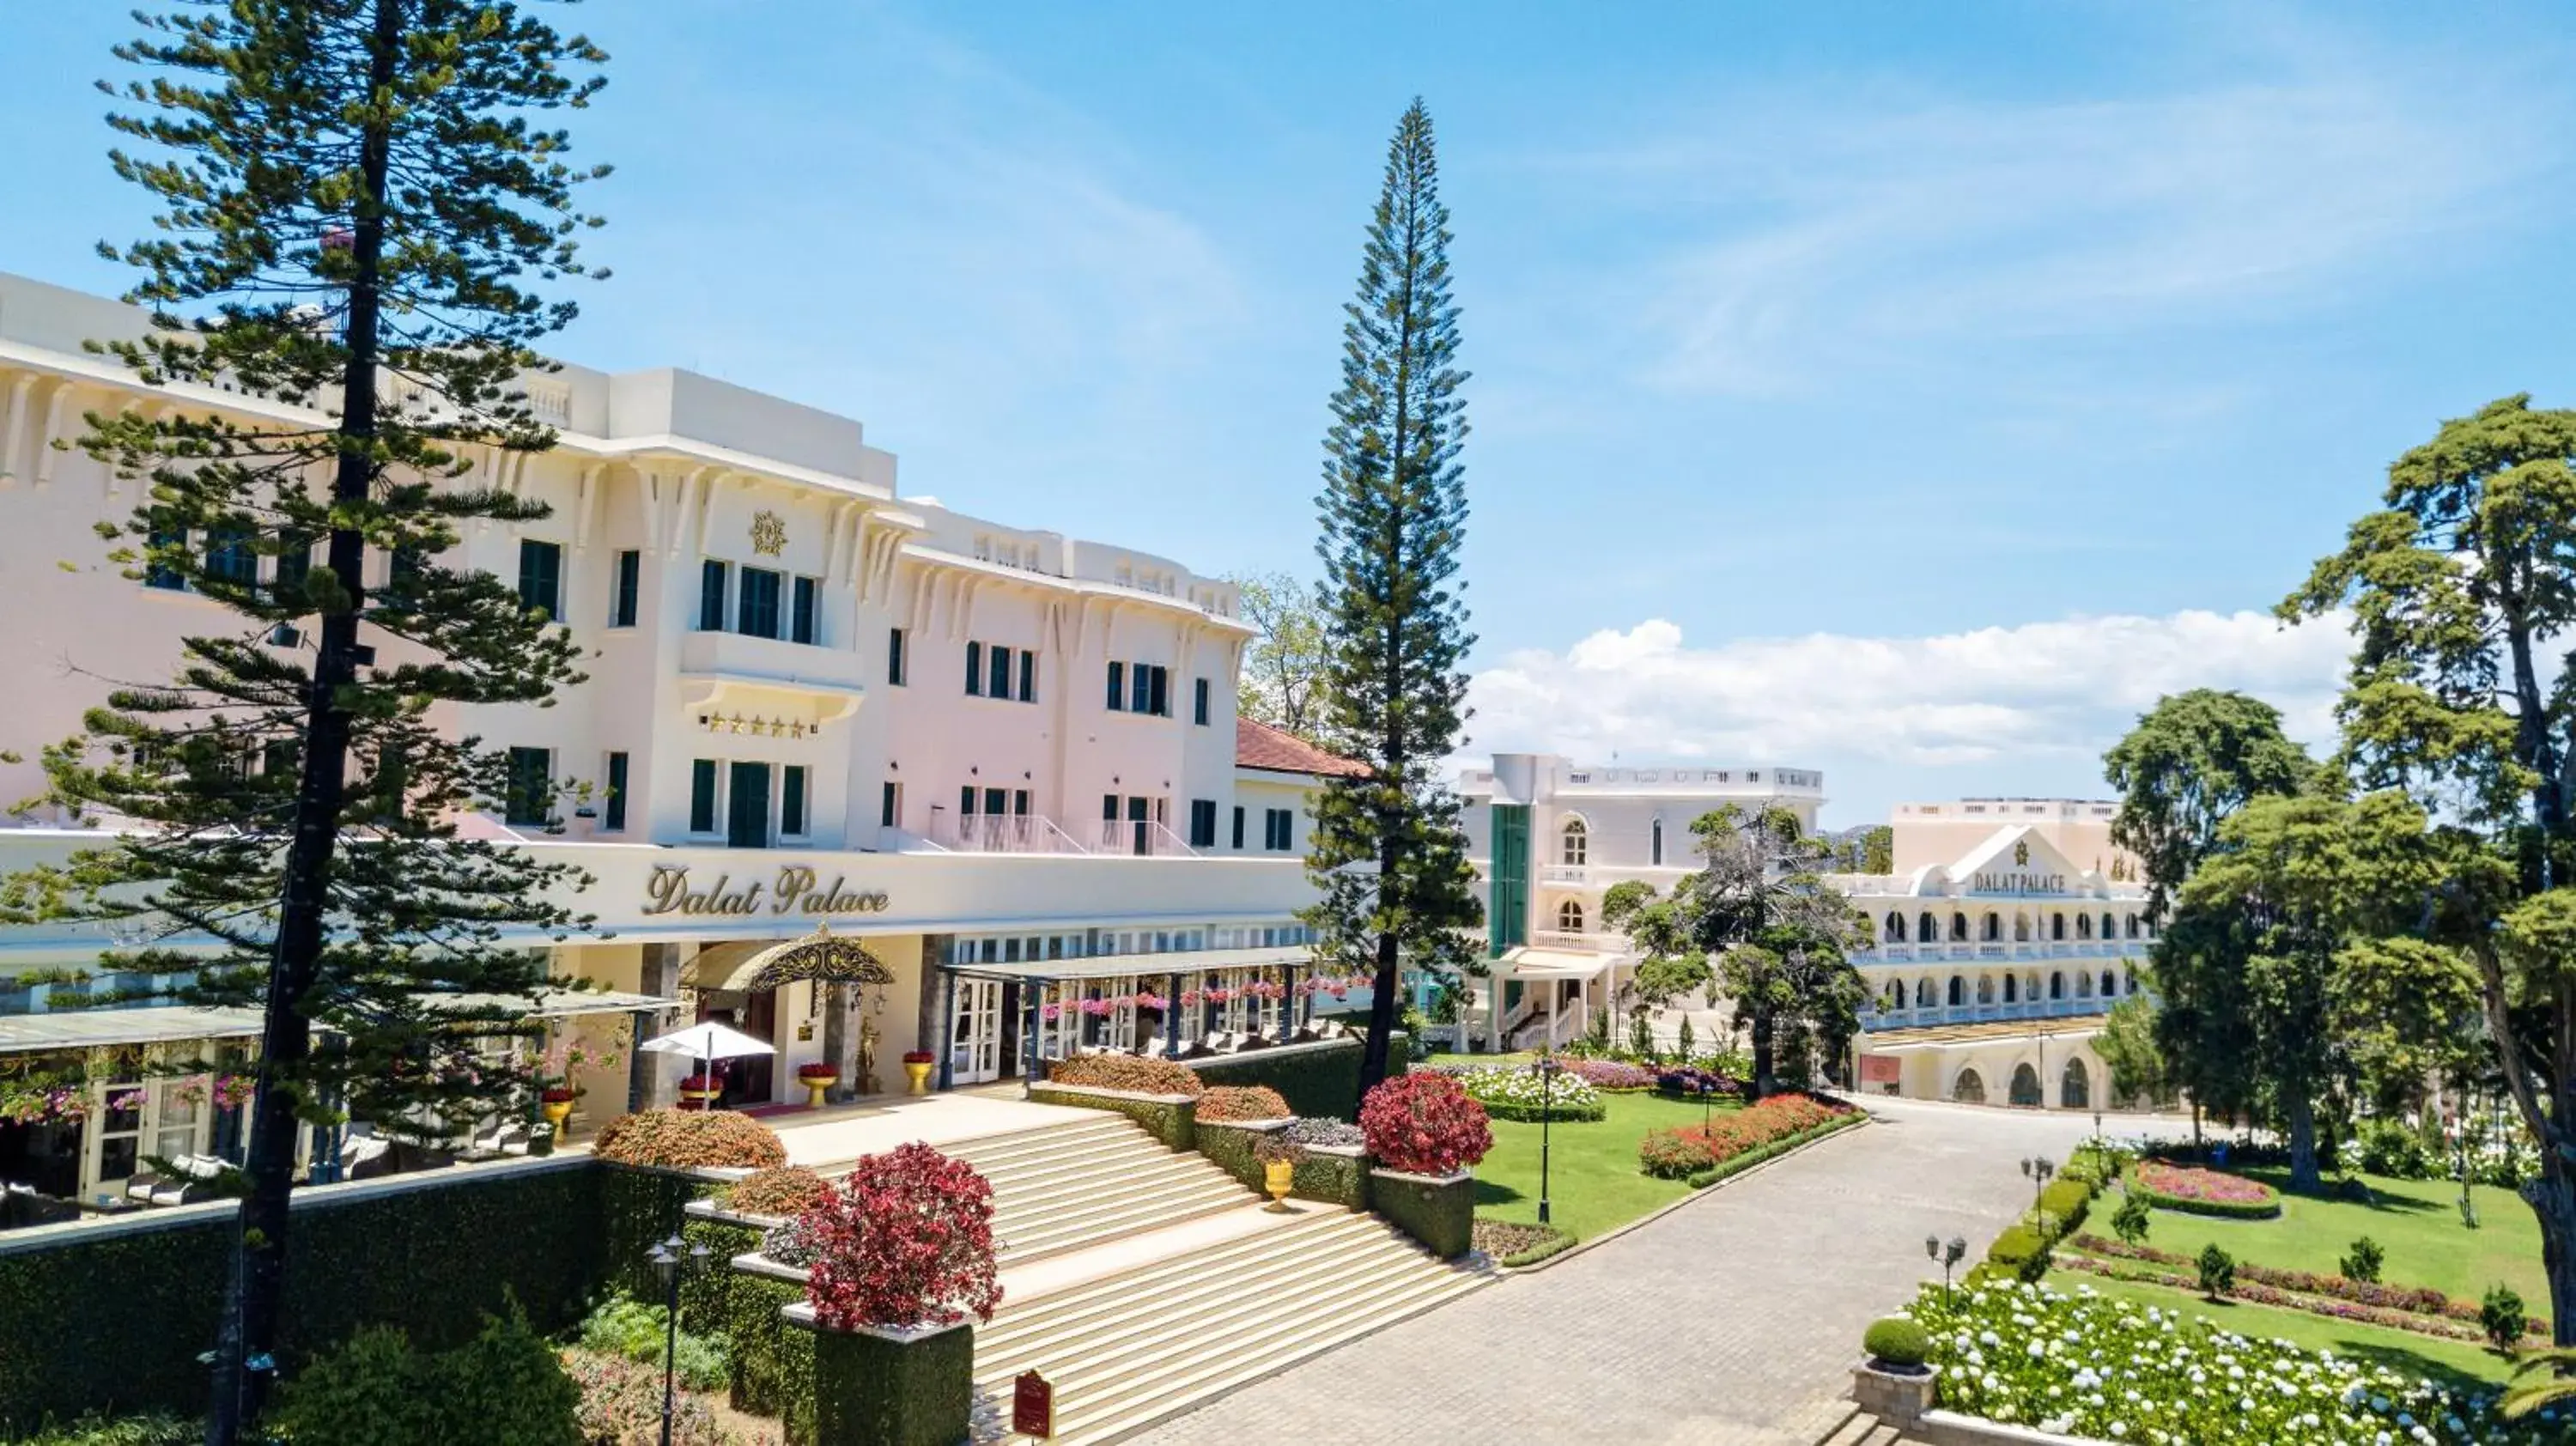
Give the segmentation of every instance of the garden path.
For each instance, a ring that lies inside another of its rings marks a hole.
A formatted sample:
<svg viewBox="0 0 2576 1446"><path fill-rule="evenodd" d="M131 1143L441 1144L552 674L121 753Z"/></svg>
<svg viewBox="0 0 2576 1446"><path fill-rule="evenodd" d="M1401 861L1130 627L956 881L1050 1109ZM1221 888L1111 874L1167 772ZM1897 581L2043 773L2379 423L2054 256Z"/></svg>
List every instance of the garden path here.
<svg viewBox="0 0 2576 1446"><path fill-rule="evenodd" d="M1258 1440L1306 1446L1403 1440L1409 1446L1630 1446L1812 1446L1847 1414L1848 1371L1867 1321L1908 1299L1925 1274L1924 1236L1966 1235L1971 1259L2032 1200L2017 1161L2032 1150L2060 1159L2091 1130L2091 1118L1878 1099L1872 1126L1831 1138L1548 1269L1513 1278L1249 1387L1131 1439L1138 1446L1212 1446Z"/></svg>

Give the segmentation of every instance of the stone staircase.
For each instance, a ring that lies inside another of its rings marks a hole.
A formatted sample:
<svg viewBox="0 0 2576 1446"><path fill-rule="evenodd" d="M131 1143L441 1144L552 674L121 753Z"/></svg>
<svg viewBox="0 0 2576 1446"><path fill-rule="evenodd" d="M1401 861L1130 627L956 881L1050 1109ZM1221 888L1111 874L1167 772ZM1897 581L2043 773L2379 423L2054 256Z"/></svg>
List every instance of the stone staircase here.
<svg viewBox="0 0 2576 1446"><path fill-rule="evenodd" d="M998 1265L1006 1271L1036 1260L1093 1247L1204 1216L1242 1208L1258 1197L1231 1175L1196 1153L1176 1153L1122 1115L1101 1111L1082 1121L972 1140L941 1148L973 1165L993 1185Z"/></svg>
<svg viewBox="0 0 2576 1446"><path fill-rule="evenodd" d="M1887 1424L1870 1414L1852 1408L1846 1403L1842 1408L1847 1414L1830 1433L1819 1438L1815 1446L1898 1446L1918 1442L1920 1438L1903 1434L1897 1427Z"/></svg>
<svg viewBox="0 0 2576 1446"><path fill-rule="evenodd" d="M1376 1216L1300 1201L1289 1216L1262 1213L1259 1195L1199 1154L1173 1152L1127 1118L1101 1111L1079 1121L943 1144L941 1151L970 1162L992 1183L1005 1298L1001 1311L975 1333L977 1387L1007 1427L1014 1378L1035 1367L1055 1386L1055 1446L1107 1443L1195 1407L1213 1397L1487 1284L1490 1272L1436 1261Z"/></svg>

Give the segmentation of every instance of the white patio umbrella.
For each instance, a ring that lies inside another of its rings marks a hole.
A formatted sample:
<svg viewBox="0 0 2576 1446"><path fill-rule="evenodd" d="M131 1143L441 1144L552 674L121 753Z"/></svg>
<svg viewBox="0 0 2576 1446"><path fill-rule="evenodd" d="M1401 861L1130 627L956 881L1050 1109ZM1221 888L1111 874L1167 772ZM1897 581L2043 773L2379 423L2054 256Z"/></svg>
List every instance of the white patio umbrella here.
<svg viewBox="0 0 2576 1446"><path fill-rule="evenodd" d="M712 1062L719 1059L776 1053L771 1044L718 1023L710 1021L674 1031L647 1041L640 1046L643 1051L681 1054L697 1058L701 1063L701 1073L712 1075Z"/></svg>

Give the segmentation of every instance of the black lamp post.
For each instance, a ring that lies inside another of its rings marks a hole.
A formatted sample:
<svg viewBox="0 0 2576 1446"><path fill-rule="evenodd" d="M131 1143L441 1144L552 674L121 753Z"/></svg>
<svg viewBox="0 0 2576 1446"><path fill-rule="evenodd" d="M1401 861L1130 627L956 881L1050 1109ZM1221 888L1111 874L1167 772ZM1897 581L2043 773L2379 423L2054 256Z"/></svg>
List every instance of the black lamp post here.
<svg viewBox="0 0 2576 1446"><path fill-rule="evenodd" d="M1713 1117L1713 1102L1714 1088L1713 1081L1705 1075L1701 1075L1696 1082L1697 1091L1703 1101L1703 1130L1705 1134L1710 1127Z"/></svg>
<svg viewBox="0 0 2576 1446"><path fill-rule="evenodd" d="M1550 1173L1550 1130L1552 1122L1552 1092L1553 1080L1561 1067L1552 1054L1543 1056L1537 1067L1542 1077L1542 1161L1541 1192L1538 1208L1538 1222L1543 1225L1550 1224L1551 1208L1549 1185Z"/></svg>
<svg viewBox="0 0 2576 1446"><path fill-rule="evenodd" d="M1944 1272L1944 1295L1946 1304L1951 1294L1951 1275L1956 1265L1963 1259L1968 1246L1963 1237L1954 1236L1945 1243L1936 1235L1927 1235L1925 1243L1927 1256L1940 1264Z"/></svg>
<svg viewBox="0 0 2576 1446"><path fill-rule="evenodd" d="M661 1446L671 1446L675 1396L676 1341L680 1285L685 1278L704 1268L713 1253L704 1243L686 1244L680 1235L676 1234L655 1246L648 1259L666 1288L665 1388L661 1426Z"/></svg>
<svg viewBox="0 0 2576 1446"><path fill-rule="evenodd" d="M2045 1156L2025 1157L2021 1162L2023 1173L2034 1181L2034 1211L2038 1210L2046 1184L2056 1171L2056 1165Z"/></svg>

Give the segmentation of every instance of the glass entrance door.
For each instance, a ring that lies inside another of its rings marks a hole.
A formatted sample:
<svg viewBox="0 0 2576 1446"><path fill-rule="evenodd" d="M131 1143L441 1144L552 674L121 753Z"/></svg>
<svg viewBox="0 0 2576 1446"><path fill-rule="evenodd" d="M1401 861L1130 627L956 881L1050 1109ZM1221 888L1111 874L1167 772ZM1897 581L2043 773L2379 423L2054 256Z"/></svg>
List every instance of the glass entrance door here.
<svg viewBox="0 0 2576 1446"><path fill-rule="evenodd" d="M1003 1031L1003 983L995 980L961 978L956 981L956 1015L952 1034L951 1082L958 1085L990 1081L1000 1078Z"/></svg>

